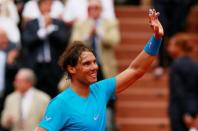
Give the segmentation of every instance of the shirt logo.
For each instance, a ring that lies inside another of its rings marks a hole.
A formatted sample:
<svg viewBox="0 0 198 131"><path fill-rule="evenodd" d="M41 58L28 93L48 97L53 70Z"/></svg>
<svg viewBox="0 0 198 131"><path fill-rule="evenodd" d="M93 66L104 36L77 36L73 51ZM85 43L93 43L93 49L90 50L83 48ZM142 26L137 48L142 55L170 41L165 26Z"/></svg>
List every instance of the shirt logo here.
<svg viewBox="0 0 198 131"><path fill-rule="evenodd" d="M93 118L95 121L99 119L99 114L98 114L93 117Z"/></svg>
<svg viewBox="0 0 198 131"><path fill-rule="evenodd" d="M45 119L46 121L50 121L52 118L53 117L50 117L46 116Z"/></svg>

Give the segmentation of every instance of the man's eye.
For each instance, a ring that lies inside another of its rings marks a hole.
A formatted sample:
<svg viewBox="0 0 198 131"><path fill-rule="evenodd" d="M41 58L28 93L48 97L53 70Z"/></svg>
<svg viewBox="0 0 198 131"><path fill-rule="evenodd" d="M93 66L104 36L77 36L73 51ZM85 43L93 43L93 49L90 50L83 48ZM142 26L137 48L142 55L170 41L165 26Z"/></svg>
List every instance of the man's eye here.
<svg viewBox="0 0 198 131"><path fill-rule="evenodd" d="M82 65L89 65L90 63L91 62L86 62Z"/></svg>

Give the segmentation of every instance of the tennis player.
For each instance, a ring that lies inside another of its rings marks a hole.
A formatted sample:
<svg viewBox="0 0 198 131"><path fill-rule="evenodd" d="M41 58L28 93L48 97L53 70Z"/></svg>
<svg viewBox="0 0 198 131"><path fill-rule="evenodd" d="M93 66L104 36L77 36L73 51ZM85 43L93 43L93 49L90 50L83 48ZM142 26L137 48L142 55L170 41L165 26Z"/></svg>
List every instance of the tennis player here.
<svg viewBox="0 0 198 131"><path fill-rule="evenodd" d="M71 86L61 93L50 102L47 108L44 116L39 125L36 129L36 131L104 131L106 126L106 110L107 102L112 98L113 98L131 85L145 73L155 59L158 54L162 38L164 34L163 28L160 23L158 19L159 13L153 9L149 9L149 22L152 28L154 33L142 51L131 63L128 68L116 76L97 82L97 74L98 66L96 62L96 58L93 53L92 50L85 46L79 41L72 43L72 46L65 51L60 58L59 63L71 79ZM111 62L111 60L108 61Z"/></svg>

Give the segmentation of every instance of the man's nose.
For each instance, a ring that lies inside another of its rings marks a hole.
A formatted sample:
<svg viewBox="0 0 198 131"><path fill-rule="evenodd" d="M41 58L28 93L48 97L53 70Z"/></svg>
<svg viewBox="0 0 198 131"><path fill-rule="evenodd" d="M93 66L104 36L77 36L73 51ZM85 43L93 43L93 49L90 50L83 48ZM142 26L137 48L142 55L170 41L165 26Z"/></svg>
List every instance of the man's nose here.
<svg viewBox="0 0 198 131"><path fill-rule="evenodd" d="M94 70L98 70L98 68L99 68L97 63L93 63L92 66L93 71Z"/></svg>

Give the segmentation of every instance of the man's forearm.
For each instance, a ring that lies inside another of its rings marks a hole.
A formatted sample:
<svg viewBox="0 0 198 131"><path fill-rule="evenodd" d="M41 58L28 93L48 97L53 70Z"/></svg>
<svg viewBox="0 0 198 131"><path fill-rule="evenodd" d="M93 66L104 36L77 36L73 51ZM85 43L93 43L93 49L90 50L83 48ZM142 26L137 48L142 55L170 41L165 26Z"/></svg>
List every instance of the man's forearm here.
<svg viewBox="0 0 198 131"><path fill-rule="evenodd" d="M120 93L122 91L128 87L143 75L150 67L152 63L155 59L159 51L160 46L161 42L162 41L156 41L155 39L151 38L147 43L144 49L132 62L126 70L121 73L117 76L117 83L116 94ZM155 48L150 48L148 47L154 47L152 46L153 45L149 46L150 44L150 43L154 43Z"/></svg>
<svg viewBox="0 0 198 131"><path fill-rule="evenodd" d="M137 73L140 75L144 74L148 69L154 60L155 60L156 56L152 56L148 54L143 50L134 60L130 65L130 66L127 68L132 69Z"/></svg>
<svg viewBox="0 0 198 131"><path fill-rule="evenodd" d="M153 36L152 36L145 46L143 51L136 57L134 61L133 60L129 67L130 68L134 68L132 69L139 70L141 72L145 72L150 66L156 57L158 55L161 44L161 39L163 38L157 39Z"/></svg>

